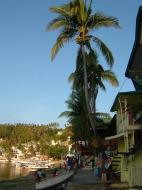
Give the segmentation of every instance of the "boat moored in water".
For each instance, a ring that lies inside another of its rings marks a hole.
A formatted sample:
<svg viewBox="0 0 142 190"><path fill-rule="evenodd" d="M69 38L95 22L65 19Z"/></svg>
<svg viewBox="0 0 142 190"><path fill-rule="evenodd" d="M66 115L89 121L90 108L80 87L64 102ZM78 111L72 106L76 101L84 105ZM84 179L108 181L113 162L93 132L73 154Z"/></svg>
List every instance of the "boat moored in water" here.
<svg viewBox="0 0 142 190"><path fill-rule="evenodd" d="M44 168L48 169L49 168L53 168L54 167L54 163L46 161L42 161L32 160L21 160L13 159L12 162L13 163L18 167L27 168L31 170L36 170L37 169Z"/></svg>
<svg viewBox="0 0 142 190"><path fill-rule="evenodd" d="M68 171L65 172L57 176L50 178L45 179L35 184L35 186L36 190L41 190L50 189L54 189L59 186L65 183L70 180L74 173L73 171L68 172Z"/></svg>

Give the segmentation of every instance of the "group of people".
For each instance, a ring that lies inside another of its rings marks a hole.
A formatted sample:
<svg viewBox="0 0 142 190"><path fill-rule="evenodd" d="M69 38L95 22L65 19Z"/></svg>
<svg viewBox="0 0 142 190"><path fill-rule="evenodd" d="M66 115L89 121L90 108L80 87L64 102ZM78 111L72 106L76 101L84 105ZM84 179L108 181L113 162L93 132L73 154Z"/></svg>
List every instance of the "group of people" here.
<svg viewBox="0 0 142 190"><path fill-rule="evenodd" d="M107 151L106 152L102 152L98 154L98 156L91 160L92 164L92 168L96 169L95 170L95 175L101 178L102 183L106 183L108 181L112 179L112 166L111 168L112 162L111 155L109 155ZM63 168L67 171L69 172L73 169L76 174L77 169L83 167L81 166L86 165L86 161L84 164L82 159L78 159L74 157L71 157L67 156L64 161L64 163L62 166L60 163L60 169ZM36 181L42 181L40 180L46 177L45 172L44 170L40 169L39 170L35 172ZM58 175L58 170L56 167L55 170L53 172L53 177Z"/></svg>
<svg viewBox="0 0 142 190"><path fill-rule="evenodd" d="M64 167L65 170L68 171L75 170L77 167L77 162L76 158L72 157L68 157L65 159L64 166L60 164L59 170L58 167L57 169L56 167L53 171L52 177L54 177L58 176L60 168L61 169ZM40 182L42 179L46 178L46 173L44 169L38 169L38 170L34 172L34 177L36 182Z"/></svg>
<svg viewBox="0 0 142 190"><path fill-rule="evenodd" d="M40 182L42 179L46 178L46 172L42 169L37 169L39 170L35 171L34 175L36 182Z"/></svg>
<svg viewBox="0 0 142 190"><path fill-rule="evenodd" d="M65 170L69 171L74 170L76 170L78 167L78 161L75 157L71 157L67 156L65 160L64 165Z"/></svg>
<svg viewBox="0 0 142 190"><path fill-rule="evenodd" d="M112 159L110 155L106 155L105 153L101 153L97 156L99 157L96 157L95 162L95 175L101 178L102 183L105 183L111 180L112 180Z"/></svg>

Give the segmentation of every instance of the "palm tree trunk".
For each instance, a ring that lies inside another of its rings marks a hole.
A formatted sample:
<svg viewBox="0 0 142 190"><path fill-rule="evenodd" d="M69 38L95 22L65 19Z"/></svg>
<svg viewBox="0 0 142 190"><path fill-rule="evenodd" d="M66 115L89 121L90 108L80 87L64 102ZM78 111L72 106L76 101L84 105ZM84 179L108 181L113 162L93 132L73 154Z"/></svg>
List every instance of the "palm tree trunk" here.
<svg viewBox="0 0 142 190"><path fill-rule="evenodd" d="M95 137L96 135L95 124L94 122L95 118L92 118L90 106L89 96L88 89L88 82L87 75L86 60L84 46L85 45L81 44L81 48L83 59L83 63L84 77L84 83L85 97L87 110L90 123L93 130Z"/></svg>
<svg viewBox="0 0 142 190"><path fill-rule="evenodd" d="M94 104L93 111L93 115L95 119L94 120L94 124L96 127L96 101L98 93L98 89L97 86L95 92L94 97L94 101L93 106ZM97 137L97 129L95 132L95 133Z"/></svg>
<svg viewBox="0 0 142 190"><path fill-rule="evenodd" d="M94 120L94 124L96 127L96 99L94 99L94 108L93 117L95 118ZM95 136L97 136L97 130L95 130Z"/></svg>

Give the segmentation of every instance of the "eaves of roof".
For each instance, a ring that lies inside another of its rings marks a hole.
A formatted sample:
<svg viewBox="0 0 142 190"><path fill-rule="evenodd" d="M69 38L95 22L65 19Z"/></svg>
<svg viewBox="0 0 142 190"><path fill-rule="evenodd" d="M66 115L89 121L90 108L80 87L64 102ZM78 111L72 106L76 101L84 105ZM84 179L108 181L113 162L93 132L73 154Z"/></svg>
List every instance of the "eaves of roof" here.
<svg viewBox="0 0 142 190"><path fill-rule="evenodd" d="M127 68L125 74L125 76L129 78L134 78L131 75L133 74L130 72L133 72L132 66L136 57L138 57L139 52L140 54L139 50L139 48L141 52L141 49L140 49L142 46L141 39L142 41L141 37L142 39L142 6L140 6L138 12L136 20L136 26L135 39L133 47L129 60ZM142 53L140 55L142 60ZM141 63L141 67L142 69L142 65ZM135 67L134 65L133 67Z"/></svg>
<svg viewBox="0 0 142 190"><path fill-rule="evenodd" d="M110 111L115 112L113 111L117 111L119 103L119 100L123 100L126 99L131 101L131 104L133 104L137 102L138 100L138 102L142 101L142 91L131 91L127 92L122 92L118 93L115 99Z"/></svg>

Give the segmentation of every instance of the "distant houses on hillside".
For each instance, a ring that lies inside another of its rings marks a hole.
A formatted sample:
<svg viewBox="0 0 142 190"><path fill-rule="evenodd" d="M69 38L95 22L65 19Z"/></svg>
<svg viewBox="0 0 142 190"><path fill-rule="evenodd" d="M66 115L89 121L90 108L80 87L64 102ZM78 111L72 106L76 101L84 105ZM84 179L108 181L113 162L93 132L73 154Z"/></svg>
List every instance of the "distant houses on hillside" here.
<svg viewBox="0 0 142 190"><path fill-rule="evenodd" d="M37 145L38 147L38 142L30 141L32 142L25 143L20 145L20 148L19 145L15 146L11 146L11 152L10 157L7 155L4 149L5 148L0 148L0 161L6 160L9 159L9 160L14 158L18 160L32 157L36 157L34 158L37 159L42 160L49 159L49 156L47 155L42 155L38 150ZM63 141L60 138L61 135L63 134L63 131L58 131L57 136L59 136L59 138L56 139L58 140L52 139L50 141L50 145L48 141L48 145L50 146L54 146L53 147L57 145L58 146L62 146L67 147L68 151L67 153L70 153L71 151L72 145L71 140L69 135L67 138L67 140ZM3 143L4 140L2 139L0 139L0 143ZM45 143L46 145L46 140Z"/></svg>

